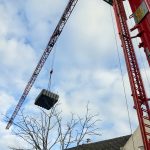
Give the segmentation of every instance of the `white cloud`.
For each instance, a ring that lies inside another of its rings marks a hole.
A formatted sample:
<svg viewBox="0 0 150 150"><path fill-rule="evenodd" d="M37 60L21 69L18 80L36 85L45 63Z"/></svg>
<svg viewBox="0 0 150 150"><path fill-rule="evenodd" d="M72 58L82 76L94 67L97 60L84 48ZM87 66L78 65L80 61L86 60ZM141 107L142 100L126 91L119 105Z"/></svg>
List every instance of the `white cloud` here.
<svg viewBox="0 0 150 150"><path fill-rule="evenodd" d="M83 0L78 2L77 6L68 21L60 37L54 50L57 50L55 60L54 69L54 73L52 77L52 90L60 95L61 109L63 110L64 118L68 118L71 112L83 114L87 103L89 100L92 112L99 113L102 120L99 125L101 129L102 133L101 139L110 138L126 134L130 134L128 119L121 77L118 62L116 47L113 30L110 11L110 7L102 1L94 0ZM56 0L55 2L51 0L30 0L19 2L14 0L11 1L0 3L0 66L1 70L0 79L0 104L2 108L0 112L5 114L17 102L25 87L43 50L48 42L49 38L63 11L67 1ZM48 75L50 67L50 61L48 60L27 98L28 102L24 106L26 112L36 114L37 108L34 104L34 100L41 88L47 88ZM132 123L134 130L137 125L137 119L133 105L129 83L122 54L122 51L119 45L119 52L121 56L121 62L123 69L123 74L131 118ZM6 139L10 141L10 144L16 144L16 137L11 136L11 131L5 131L5 123L1 121L1 132L0 149L7 149L7 144ZM52 59L53 55L50 55L50 59ZM145 75L144 71L141 72Z"/></svg>
<svg viewBox="0 0 150 150"><path fill-rule="evenodd" d="M30 79L27 76L31 75L31 73L34 67L35 67L36 57L35 51L33 49L30 45L26 44L22 41L19 41L15 39L5 40L7 39L1 39L0 44L0 62L1 72L2 72L0 80L1 82L1 87L11 90L10 89L13 91L15 86L16 89L24 88L25 82L24 80Z"/></svg>
<svg viewBox="0 0 150 150"><path fill-rule="evenodd" d="M21 39L19 38L23 38L27 35L27 31L25 26L21 19L19 18L18 13L19 10L15 8L12 4L14 2L8 2L4 1L6 2L1 3L3 2L0 3L0 10L1 18L0 27L1 25L0 32L0 38L4 38L3 37L10 39L9 38L16 36L14 37Z"/></svg>
<svg viewBox="0 0 150 150"><path fill-rule="evenodd" d="M12 104L13 106L15 102L15 101L13 96L8 95L5 91L0 91L0 100L1 106L0 113L4 115L5 115L8 110Z"/></svg>
<svg viewBox="0 0 150 150"><path fill-rule="evenodd" d="M23 69L27 70L28 66L28 62L29 63L32 65L34 63L35 59L34 57L35 55L34 51L30 45L26 44L21 41L17 41L16 39L12 39L10 40L1 40L0 45L1 48L0 51L2 65L6 65L4 66L12 68L15 67L19 69L19 70L23 67L21 66L25 67Z"/></svg>

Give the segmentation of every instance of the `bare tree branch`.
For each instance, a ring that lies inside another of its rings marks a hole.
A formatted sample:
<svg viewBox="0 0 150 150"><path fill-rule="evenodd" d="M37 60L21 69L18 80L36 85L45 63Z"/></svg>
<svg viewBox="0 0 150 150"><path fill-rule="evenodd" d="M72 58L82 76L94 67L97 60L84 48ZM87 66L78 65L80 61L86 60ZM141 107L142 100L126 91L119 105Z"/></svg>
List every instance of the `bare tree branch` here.
<svg viewBox="0 0 150 150"><path fill-rule="evenodd" d="M57 104L48 112L42 109L41 108L40 114L38 118L29 116L30 115L25 115L23 111L20 113L18 118L14 125L13 133L24 141L27 142L30 147L29 149L36 150L51 150L56 148L56 146L61 148L59 149L61 150L65 150L71 147L77 146L78 147L88 138L92 136L100 136L99 130L100 132L100 129L95 125L101 120L97 119L99 115L95 114L90 114L89 104L87 104L86 108L86 112L84 117L79 116L72 114L70 119L65 125L62 118L61 111L58 111L57 106L58 108L58 104ZM15 150L28 150L24 148L21 148L23 149L17 148L9 147L10 149Z"/></svg>

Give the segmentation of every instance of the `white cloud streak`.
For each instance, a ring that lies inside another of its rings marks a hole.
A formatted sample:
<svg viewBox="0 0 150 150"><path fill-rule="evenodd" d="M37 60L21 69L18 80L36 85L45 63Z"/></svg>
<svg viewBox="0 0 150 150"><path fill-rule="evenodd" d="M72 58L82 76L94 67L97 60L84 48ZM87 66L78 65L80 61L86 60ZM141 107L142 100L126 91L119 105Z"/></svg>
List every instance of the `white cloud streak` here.
<svg viewBox="0 0 150 150"><path fill-rule="evenodd" d="M127 134L130 134L128 119L125 100L125 96L123 90L121 74L120 73L114 36L110 11L110 7L102 1L96 0L80 0L77 5L68 22L54 49L56 52L54 68L54 73L52 77L52 90L56 92L60 95L61 109L63 110L64 118L67 119L72 111L79 114L83 114L85 105L90 101L92 111L100 114L101 123L99 125L101 129L102 133L101 139L105 139ZM25 1L9 0L7 1L0 1L0 66L1 70L0 79L0 102L1 108L0 112L4 114L14 106L13 109L31 75L34 68L48 41L50 36L62 13L68 1L56 0L57 1L47 0L29 0ZM27 99L27 101L24 105L25 110L29 113L38 111L34 104L34 100L41 88L46 88L48 79L50 62L52 58L52 54L50 57L38 78ZM135 111L133 108L133 101L131 96L131 92L122 53L121 47L119 46L119 54L120 54L127 99L128 100L133 128L137 127L137 119ZM10 144L16 144L18 140L13 136L11 135L11 131L5 131L5 124L1 117L0 126L0 133L1 137L0 144L0 149L7 150ZM143 77L146 83L147 79L142 70ZM145 89L149 89L148 84ZM119 40L118 45L120 45Z"/></svg>

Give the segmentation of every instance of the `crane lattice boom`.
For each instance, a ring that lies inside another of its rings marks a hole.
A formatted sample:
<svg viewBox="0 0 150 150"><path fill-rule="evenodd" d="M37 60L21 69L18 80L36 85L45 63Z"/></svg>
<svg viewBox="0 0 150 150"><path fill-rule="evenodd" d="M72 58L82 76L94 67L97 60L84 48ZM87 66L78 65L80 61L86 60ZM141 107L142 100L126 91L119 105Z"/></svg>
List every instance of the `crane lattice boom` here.
<svg viewBox="0 0 150 150"><path fill-rule="evenodd" d="M61 18L52 35L45 50L40 59L37 66L36 67L29 81L26 86L24 91L15 109L6 127L6 129L9 129L13 122L24 101L25 101L25 99L34 83L42 68L47 59L55 44L63 29L73 10L78 1L79 0L69 0L69 1L65 9Z"/></svg>

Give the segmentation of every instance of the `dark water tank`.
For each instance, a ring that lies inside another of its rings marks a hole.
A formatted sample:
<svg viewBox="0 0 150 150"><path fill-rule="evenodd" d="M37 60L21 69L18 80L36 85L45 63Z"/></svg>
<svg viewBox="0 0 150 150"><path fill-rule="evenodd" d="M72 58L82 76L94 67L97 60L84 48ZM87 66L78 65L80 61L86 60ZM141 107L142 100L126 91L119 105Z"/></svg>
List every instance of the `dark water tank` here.
<svg viewBox="0 0 150 150"><path fill-rule="evenodd" d="M37 105L48 110L54 106L54 105L58 100L59 96L58 95L47 90L43 89L38 96L35 101L35 105Z"/></svg>

